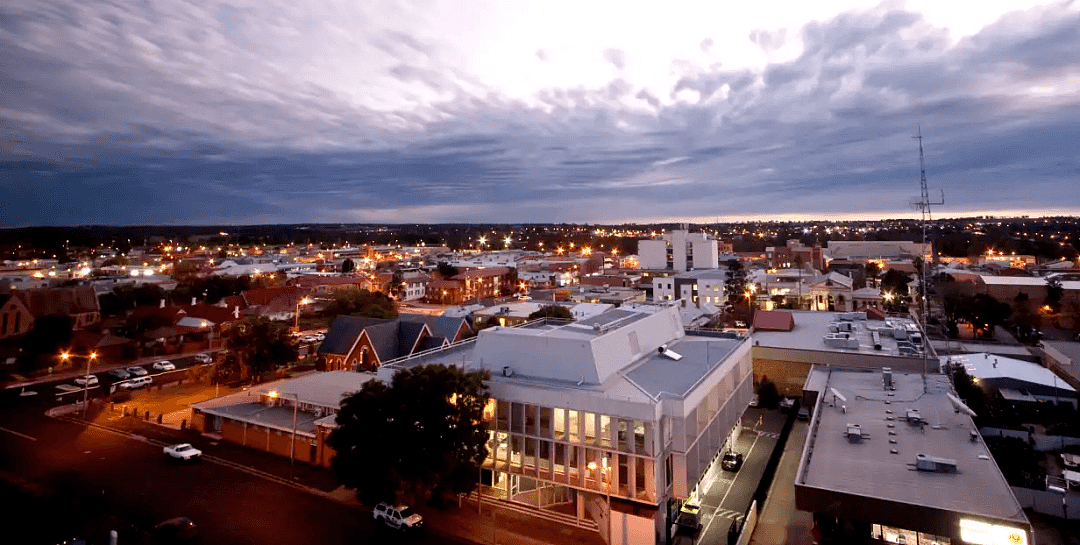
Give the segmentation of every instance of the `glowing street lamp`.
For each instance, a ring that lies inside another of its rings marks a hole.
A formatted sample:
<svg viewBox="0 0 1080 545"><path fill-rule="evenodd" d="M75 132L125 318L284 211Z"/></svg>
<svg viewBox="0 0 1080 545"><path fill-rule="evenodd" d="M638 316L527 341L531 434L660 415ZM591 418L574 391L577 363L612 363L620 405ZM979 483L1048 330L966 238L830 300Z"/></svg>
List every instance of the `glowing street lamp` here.
<svg viewBox="0 0 1080 545"><path fill-rule="evenodd" d="M306 305L312 302L310 297L305 296L301 299L297 301L295 317L294 331L299 332L299 325L300 305Z"/></svg>
<svg viewBox="0 0 1080 545"><path fill-rule="evenodd" d="M96 359L97 355L96 352L92 352L88 355L79 355L71 354L67 352L63 352L60 356L62 361L66 361L73 357L81 357L86 359L87 363L86 372L84 378L84 383L83 416L85 418L88 401L89 379L91 362Z"/></svg>

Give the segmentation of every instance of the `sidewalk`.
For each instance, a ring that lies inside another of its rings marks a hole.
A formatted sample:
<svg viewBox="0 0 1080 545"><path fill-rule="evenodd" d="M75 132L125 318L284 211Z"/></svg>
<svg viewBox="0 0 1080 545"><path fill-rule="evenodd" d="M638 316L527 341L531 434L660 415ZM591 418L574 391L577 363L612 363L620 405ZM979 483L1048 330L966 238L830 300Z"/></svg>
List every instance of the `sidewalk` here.
<svg viewBox="0 0 1080 545"><path fill-rule="evenodd" d="M813 541L811 536L812 518L810 513L797 510L795 506L794 489L794 481L809 426L802 422L796 422L787 441L787 445L781 459L764 505L760 512L757 524L749 543L760 545L811 545Z"/></svg>
<svg viewBox="0 0 1080 545"><path fill-rule="evenodd" d="M215 439L192 430L175 429L104 409L93 420L95 425L165 443L190 442L203 451L204 455L222 459L232 465L269 480L292 486L366 511L371 509L359 504L353 492L339 485L332 470L298 462L291 468L289 459ZM461 507L451 505L442 510L424 506L420 510L426 521L426 531L480 544L517 545L540 545L560 543L590 545L605 545L598 533L531 517L525 514L495 506L486 498L482 503L482 512L478 514L476 501L470 499L462 502Z"/></svg>

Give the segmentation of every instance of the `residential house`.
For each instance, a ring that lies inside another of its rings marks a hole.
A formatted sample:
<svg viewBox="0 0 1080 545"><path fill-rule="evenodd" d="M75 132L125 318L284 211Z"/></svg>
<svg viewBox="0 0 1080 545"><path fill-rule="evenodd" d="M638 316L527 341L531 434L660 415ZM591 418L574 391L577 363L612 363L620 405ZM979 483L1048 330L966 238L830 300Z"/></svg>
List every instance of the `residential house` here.
<svg viewBox="0 0 1080 545"><path fill-rule="evenodd" d="M274 321L284 321L294 319L297 311L297 305L307 294L304 290L298 287L269 287L247 290L242 295L247 307L241 311L246 315L267 318Z"/></svg>
<svg viewBox="0 0 1080 545"><path fill-rule="evenodd" d="M77 286L77 287L45 288L26 290L17 290L13 292L36 319L50 315L66 315L72 319L74 329L82 329L97 323L101 318L97 296L91 286Z"/></svg>
<svg viewBox="0 0 1080 545"><path fill-rule="evenodd" d="M810 283L811 310L846 311L853 310L853 279L837 272L829 272L817 278Z"/></svg>
<svg viewBox="0 0 1080 545"><path fill-rule="evenodd" d="M363 289L376 292L378 287L374 284L372 276L366 273L361 274L339 275L319 275L307 274L286 280L285 286L298 288L309 294L316 296L327 296L340 289Z"/></svg>
<svg viewBox="0 0 1080 545"><path fill-rule="evenodd" d="M30 331L33 324L34 316L20 298L10 293L0 296L0 339L24 334Z"/></svg>

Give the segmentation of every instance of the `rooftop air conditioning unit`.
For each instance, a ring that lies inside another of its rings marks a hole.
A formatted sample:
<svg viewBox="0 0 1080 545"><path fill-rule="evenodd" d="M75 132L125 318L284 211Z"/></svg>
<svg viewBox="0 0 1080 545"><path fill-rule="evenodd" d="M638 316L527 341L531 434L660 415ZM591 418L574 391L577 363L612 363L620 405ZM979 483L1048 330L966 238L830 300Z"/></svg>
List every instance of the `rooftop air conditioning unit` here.
<svg viewBox="0 0 1080 545"><path fill-rule="evenodd" d="M920 453L916 455L915 469L923 471L946 473L957 473L957 463L955 459L950 459L931 456Z"/></svg>
<svg viewBox="0 0 1080 545"><path fill-rule="evenodd" d="M513 376L513 371L511 367L509 366L504 366L502 370L502 373L504 377L509 377Z"/></svg>

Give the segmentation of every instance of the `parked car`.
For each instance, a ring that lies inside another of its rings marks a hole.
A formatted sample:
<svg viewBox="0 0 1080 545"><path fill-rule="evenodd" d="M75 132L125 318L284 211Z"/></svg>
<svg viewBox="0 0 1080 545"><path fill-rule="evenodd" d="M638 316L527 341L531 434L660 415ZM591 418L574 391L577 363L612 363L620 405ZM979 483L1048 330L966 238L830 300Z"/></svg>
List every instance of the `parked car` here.
<svg viewBox="0 0 1080 545"><path fill-rule="evenodd" d="M166 544L181 544L192 543L197 537L197 529L195 523L191 520L185 517L176 517L164 521L155 526L153 534L155 543Z"/></svg>
<svg viewBox="0 0 1080 545"><path fill-rule="evenodd" d="M131 389L135 389L144 387L150 385L152 382L152 377L146 376L139 377L135 377L129 380L119 383L121 388Z"/></svg>
<svg viewBox="0 0 1080 545"><path fill-rule="evenodd" d="M175 365L171 362L166 360L155 362L152 366L153 369L157 371L172 371L176 369Z"/></svg>
<svg viewBox="0 0 1080 545"><path fill-rule="evenodd" d="M421 528L423 521L421 516L413 512L410 507L402 505L393 506L384 502L378 504L373 511L373 519L380 520L389 527L405 530Z"/></svg>
<svg viewBox="0 0 1080 545"><path fill-rule="evenodd" d="M722 469L729 471L736 472L740 469L743 462L743 454L736 452L731 451L724 453L721 463Z"/></svg>
<svg viewBox="0 0 1080 545"><path fill-rule="evenodd" d="M810 413L809 408L805 407L800 407L797 414L797 417L799 420L808 421L810 417Z"/></svg>
<svg viewBox="0 0 1080 545"><path fill-rule="evenodd" d="M75 378L74 383L80 386L91 387L98 386L99 382L97 376L92 374Z"/></svg>
<svg viewBox="0 0 1080 545"><path fill-rule="evenodd" d="M144 368L137 366L133 366L126 368L126 371L132 375L132 376L139 377L148 375L148 372Z"/></svg>
<svg viewBox="0 0 1080 545"><path fill-rule="evenodd" d="M116 368L109 371L108 372L109 375L119 380L125 380L131 377L131 374L124 369L120 368Z"/></svg>
<svg viewBox="0 0 1080 545"><path fill-rule="evenodd" d="M188 443L179 444L166 446L163 450L164 454L174 459L188 461L194 460L200 458L202 454L201 450L197 449Z"/></svg>
<svg viewBox="0 0 1080 545"><path fill-rule="evenodd" d="M303 343L313 343L318 342L318 339L314 336L305 336L300 338L300 342Z"/></svg>
<svg viewBox="0 0 1080 545"><path fill-rule="evenodd" d="M193 356L194 361L201 364L208 364L212 363L213 359L211 355L204 353L200 353Z"/></svg>
<svg viewBox="0 0 1080 545"><path fill-rule="evenodd" d="M320 332L321 333L316 333L314 336L316 340L320 342L324 340L325 338L325 334Z"/></svg>
<svg viewBox="0 0 1080 545"><path fill-rule="evenodd" d="M795 398L785 397L780 400L779 405L781 412L787 412L794 406Z"/></svg>

